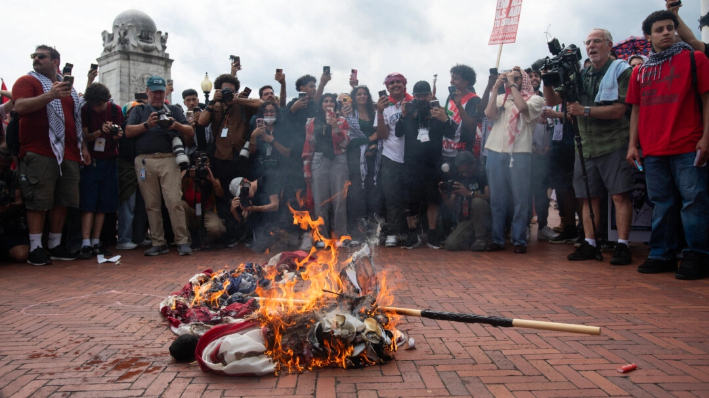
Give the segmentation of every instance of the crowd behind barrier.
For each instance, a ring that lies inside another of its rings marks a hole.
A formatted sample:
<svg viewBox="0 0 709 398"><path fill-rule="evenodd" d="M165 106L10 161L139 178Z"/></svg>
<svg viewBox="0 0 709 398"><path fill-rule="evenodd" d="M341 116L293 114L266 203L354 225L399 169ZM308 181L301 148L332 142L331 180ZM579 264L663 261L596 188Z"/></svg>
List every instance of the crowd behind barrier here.
<svg viewBox="0 0 709 398"><path fill-rule="evenodd" d="M380 245L413 249L421 246L456 251L500 251L511 245L515 253L527 254L532 224L537 224L537 239L556 244L575 244L569 261L599 260L609 250L613 266L633 264L629 243L633 212L647 201L653 205L649 256L637 265L640 273L674 272L677 279L697 279L709 276L709 205L706 162L709 157L709 45L697 40L679 16L679 7L668 1L666 9L650 14L641 26L653 49L649 55L634 54L623 60L615 56L611 31L593 28L579 50L569 47L551 61L489 74L483 93L473 90L479 75L469 66L460 63L450 68L450 86L437 92L427 81L409 82L403 73L393 72L384 77L382 91L374 80L361 85L355 69L349 77L350 93L327 93L332 76L327 66L319 78L307 74L295 80L296 95L288 102L285 72L276 68L279 97L271 84L259 88L257 98L241 88L239 60L232 60L231 71L216 78L213 99L201 104L196 89L182 91L182 104L167 102L173 82L152 75L133 103L115 104L107 87L94 81L100 71L93 64L83 94L74 86L71 68L60 71L61 59L57 49L41 44L32 52L33 71L19 78L6 96L13 99L0 107L3 126L0 144L0 260L49 266L53 261L110 256L109 245L123 251L145 246L145 256L167 255L173 245L179 255L192 255L194 250L245 245L257 252L321 248L326 244L292 224L292 211L304 211L323 221L316 233L351 248L371 239L381 225ZM547 225L551 191L562 222L557 226ZM619 239L607 240L608 196ZM636 199L637 172L644 172L646 186Z"/></svg>

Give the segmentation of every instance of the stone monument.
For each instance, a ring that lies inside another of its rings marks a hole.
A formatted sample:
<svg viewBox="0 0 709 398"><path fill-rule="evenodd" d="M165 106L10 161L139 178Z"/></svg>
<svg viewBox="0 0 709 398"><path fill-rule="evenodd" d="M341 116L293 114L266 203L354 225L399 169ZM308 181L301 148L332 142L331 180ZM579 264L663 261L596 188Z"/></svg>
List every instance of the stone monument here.
<svg viewBox="0 0 709 398"><path fill-rule="evenodd" d="M99 81L107 86L117 104L122 105L134 100L134 93L145 93L146 81L151 75L158 75L166 79L171 79L171 66L173 61L165 51L168 34L158 31L152 18L140 10L128 10L118 15L113 22L112 32L103 31L103 52L97 60L99 67Z"/></svg>

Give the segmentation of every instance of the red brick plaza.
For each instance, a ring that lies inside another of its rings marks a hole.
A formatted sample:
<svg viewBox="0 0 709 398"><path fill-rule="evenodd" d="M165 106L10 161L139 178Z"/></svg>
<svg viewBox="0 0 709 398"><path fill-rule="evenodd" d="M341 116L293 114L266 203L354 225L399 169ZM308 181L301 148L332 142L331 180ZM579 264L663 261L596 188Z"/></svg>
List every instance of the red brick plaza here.
<svg viewBox="0 0 709 398"><path fill-rule="evenodd" d="M455 323L408 317L399 326L416 339L416 350L399 351L394 362L361 370L330 369L296 375L257 377L227 377L201 372L196 364L177 364L169 357L168 348L175 337L158 311L158 303L171 292L178 290L192 275L205 268L229 268L246 261L265 262L270 255L255 255L242 246L179 257L176 252L154 258L142 257L142 251L123 252L122 265L96 264L95 260L56 263L49 267L0 264L0 297L3 326L0 330L0 397L237 397L271 396L308 397L422 397L445 396L506 397L582 397L611 396L666 397L709 397L709 280L677 281L671 274L641 275L635 270L649 250L643 244L633 244L634 266L620 267L609 266L610 253L603 262L568 263L564 257L573 247L533 242L527 255L513 254L511 249L496 253L448 252L426 248L411 250L379 248L377 266L393 271L397 306L602 326L601 336ZM635 362L639 369L625 374L617 373L618 366Z"/></svg>

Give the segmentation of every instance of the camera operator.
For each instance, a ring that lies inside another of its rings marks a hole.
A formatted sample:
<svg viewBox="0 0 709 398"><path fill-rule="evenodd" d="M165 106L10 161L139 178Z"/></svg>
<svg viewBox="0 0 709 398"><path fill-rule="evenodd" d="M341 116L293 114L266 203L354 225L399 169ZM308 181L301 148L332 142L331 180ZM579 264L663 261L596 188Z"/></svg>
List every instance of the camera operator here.
<svg viewBox="0 0 709 398"><path fill-rule="evenodd" d="M224 222L216 213L216 198L224 198L224 191L219 180L215 178L210 167L210 161L205 152L195 152L192 157L191 166L183 172L182 183L183 199L182 204L186 215L188 228L192 237L193 247L205 246L201 233L203 228L211 242L217 241L226 231ZM204 223L202 223L202 215L204 215Z"/></svg>
<svg viewBox="0 0 709 398"><path fill-rule="evenodd" d="M186 118L190 125L194 130L194 139L190 140L186 140L185 144L186 148L186 155L191 155L196 151L206 151L208 145L212 143L213 139L210 126L202 126L197 123L204 104L200 104L197 91L193 89L187 89L182 92L183 103L187 110Z"/></svg>
<svg viewBox="0 0 709 398"><path fill-rule="evenodd" d="M203 126L210 125L214 138L214 147L208 151L212 161L212 170L215 176L226 185L233 178L246 175L248 164L248 156L239 156L241 149L246 149L252 155L256 149L248 146L249 136L249 122L263 101L259 99L238 98L237 94L240 86L239 80L235 77L228 74L222 74L214 82L215 89L214 98L201 113L198 123Z"/></svg>
<svg viewBox="0 0 709 398"><path fill-rule="evenodd" d="M29 244L24 205L19 183L20 173L11 169L12 157L11 152L7 146L0 146L0 261L23 262L27 261L29 253Z"/></svg>
<svg viewBox="0 0 709 398"><path fill-rule="evenodd" d="M121 108L117 105L110 101L111 95L107 87L100 83L92 83L86 90L84 97L86 103L81 110L83 135L93 162L81 168L80 191L80 198L82 247L78 259L87 259L99 254L110 256L100 239L106 213L115 213L118 208L118 173L117 169L118 147L117 141L123 136L123 116Z"/></svg>
<svg viewBox="0 0 709 398"><path fill-rule="evenodd" d="M628 265L632 260L628 243L632 211L632 203L628 192L634 190L634 170L625 160L628 149L629 133L628 107L625 102L627 90L632 70L624 60L613 61L609 56L613 45L611 33L604 29L594 29L589 34L585 42L586 49L591 65L582 72L582 90L579 94L579 101L567 104L568 113L576 118L583 148L583 154L590 192L593 213L598 221L605 187L612 198L616 209L616 222L619 238L610 263L614 265ZM585 241L576 251L568 256L569 261L579 261L597 258L597 238L594 234L594 226L590 217L588 201L583 200L583 218ZM577 152L574 175L574 188L577 198L584 199L587 195L579 158ZM562 102L561 96L549 85L544 85L544 92L547 105L553 106Z"/></svg>
<svg viewBox="0 0 709 398"><path fill-rule="evenodd" d="M451 251L471 250L478 252L485 251L490 241L491 227L490 192L484 173L478 172L477 161L472 153L465 151L457 154L454 160L454 164L456 168L455 180L440 182L438 186L441 195L446 206L454 211L457 216L458 224L445 241L445 249Z"/></svg>
<svg viewBox="0 0 709 398"><path fill-rule="evenodd" d="M187 122L181 109L177 106L165 104L166 81L161 76L151 76L147 81L146 92L148 96L148 104L135 106L127 121L126 137L136 137L136 157L134 162L140 190L145 202L146 211L148 216L153 246L144 253L149 256L169 253L166 239L165 241L160 199L164 199L169 215L180 256L193 254L190 248L184 210L181 205L180 168L176 162L176 152L180 157L184 157L184 150L178 147L174 148L172 142L177 134L191 139L194 132ZM171 113L170 117L164 112L165 106Z"/></svg>
<svg viewBox="0 0 709 398"><path fill-rule="evenodd" d="M442 156L442 145L444 137L454 138L458 125L449 118L445 109L439 106L431 107L431 101L433 97L430 85L425 81L418 81L413 88L413 100L403 104L401 117L395 127L395 136L404 138L404 170L403 175L407 193L407 200L406 217L408 229L408 235L403 245L406 249L412 249L421 243L417 233L418 221L424 203L426 204L427 228L427 246L438 250L442 244L442 239L436 231L439 209L440 197L437 191L437 185L440 180L437 170L437 166Z"/></svg>
<svg viewBox="0 0 709 398"><path fill-rule="evenodd" d="M288 225L288 221L284 219L280 206L280 198L283 190L278 185L277 180L272 172L268 171L260 177L253 181L240 177L233 179L229 186L229 190L233 197L230 208L233 217L237 221L242 232L247 238L252 236L251 249L256 252L265 252L277 238L280 225Z"/></svg>
<svg viewBox="0 0 709 398"><path fill-rule="evenodd" d="M528 75L519 67L515 67L512 71L499 74L492 91L496 93L500 87L505 87L505 93L489 101L485 113L488 118L494 122L490 135L486 143L487 155L487 179L490 184L492 223L493 223L492 238L493 242L487 247L489 251L503 250L505 242L505 227L509 204L513 203L513 216L511 228L511 239L514 245L514 252L520 254L527 253L527 230L529 219L529 207L531 158L533 133L539 120L545 99L535 95Z"/></svg>

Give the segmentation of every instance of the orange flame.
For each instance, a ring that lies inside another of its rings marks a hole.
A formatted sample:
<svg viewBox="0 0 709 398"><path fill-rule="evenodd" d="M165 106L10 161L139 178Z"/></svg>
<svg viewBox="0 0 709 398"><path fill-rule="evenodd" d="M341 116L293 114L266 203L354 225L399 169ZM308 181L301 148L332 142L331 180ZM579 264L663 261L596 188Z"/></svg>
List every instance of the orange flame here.
<svg viewBox="0 0 709 398"><path fill-rule="evenodd" d="M276 288L266 289L259 286L255 293L262 298L259 314L263 326L268 326L274 337L267 345L266 353L277 365L278 371L293 372L300 372L320 367L335 366L346 368L350 364L354 349L353 344L343 341L338 338L325 338L322 343L322 351L327 354L323 357L304 358L301 352L294 352L294 346L303 342L288 341L288 333L295 327L313 328L313 324L306 325L296 324L295 319L314 319L300 316L307 313L318 313L333 297L327 291L337 293L346 293L346 287L349 283L341 279L341 271L352 260L348 257L345 262L340 262L338 248L345 239L350 239L349 236L326 238L320 233L319 228L323 223L322 217L312 221L309 212L295 210L289 206L294 218L294 223L304 229L309 229L315 243L321 241L325 243L325 250L317 250L314 246L302 261L296 261L297 270L303 280L287 279L280 283L272 283ZM382 288L376 298L376 305L383 306L391 304L394 300L388 288ZM271 267L266 277L275 282L276 274L275 267ZM398 315L386 314L389 318L388 328L396 323ZM364 355L360 355L362 363L372 363ZM391 353L396 350L396 343L388 348Z"/></svg>

